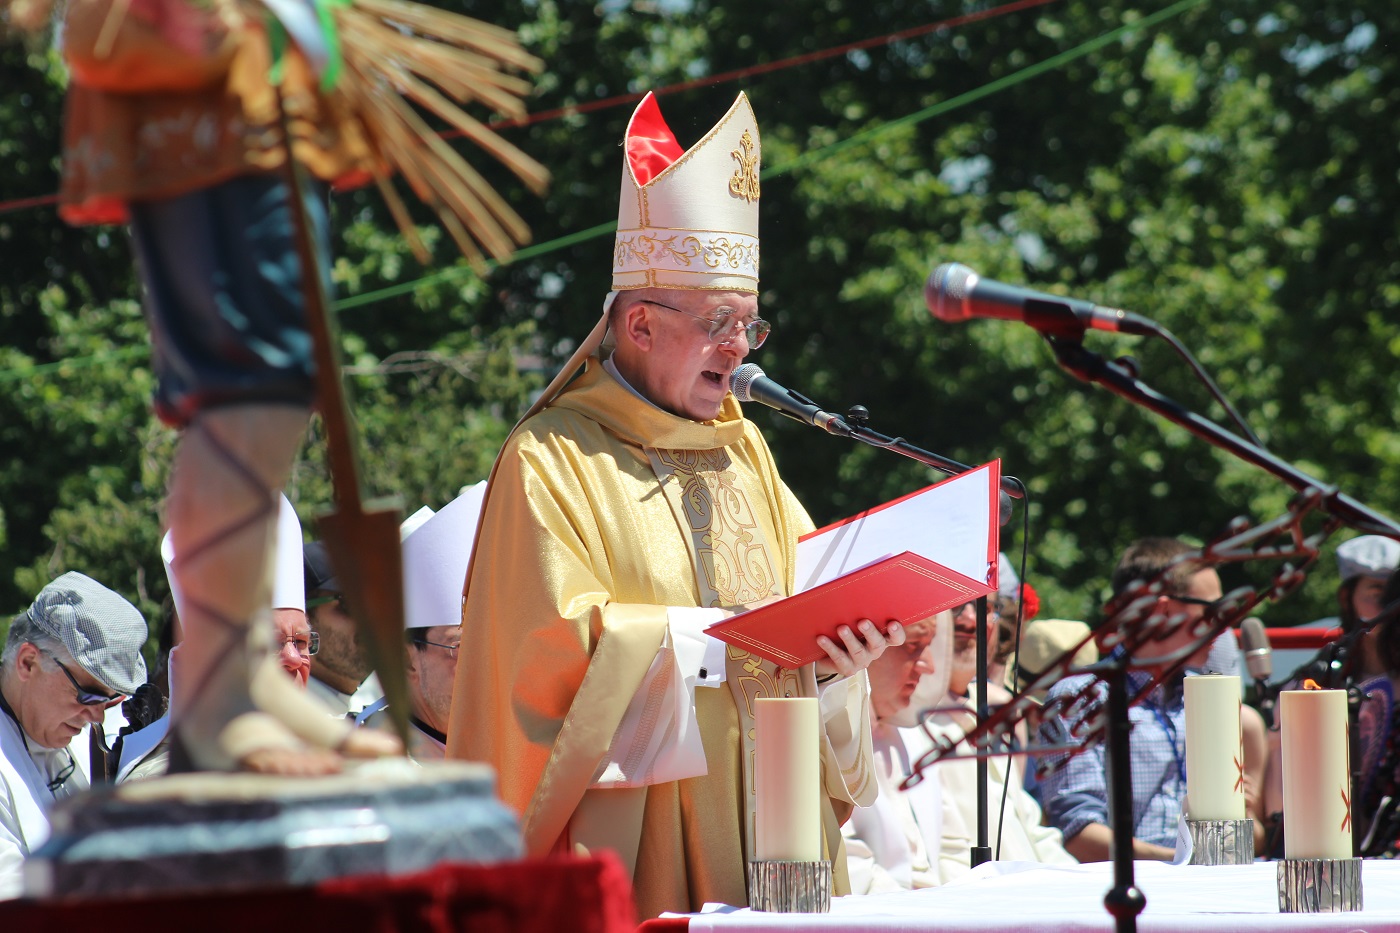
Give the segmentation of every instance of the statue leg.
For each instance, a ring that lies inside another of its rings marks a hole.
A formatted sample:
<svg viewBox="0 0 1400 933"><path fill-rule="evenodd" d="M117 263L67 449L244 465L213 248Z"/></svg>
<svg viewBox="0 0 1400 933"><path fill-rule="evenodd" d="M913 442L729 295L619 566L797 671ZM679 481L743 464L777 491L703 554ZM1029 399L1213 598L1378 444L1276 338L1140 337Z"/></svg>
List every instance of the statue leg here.
<svg viewBox="0 0 1400 933"><path fill-rule="evenodd" d="M340 770L343 756L372 757L399 752L397 742L330 717L283 672L272 651L271 592L279 492L286 480L306 426L308 412L298 406L269 404L219 407L202 411L187 427L173 468L167 512L176 556L172 568L182 594L184 638L172 688L172 713L177 744L173 764L182 770L245 770L281 774L322 774Z"/></svg>

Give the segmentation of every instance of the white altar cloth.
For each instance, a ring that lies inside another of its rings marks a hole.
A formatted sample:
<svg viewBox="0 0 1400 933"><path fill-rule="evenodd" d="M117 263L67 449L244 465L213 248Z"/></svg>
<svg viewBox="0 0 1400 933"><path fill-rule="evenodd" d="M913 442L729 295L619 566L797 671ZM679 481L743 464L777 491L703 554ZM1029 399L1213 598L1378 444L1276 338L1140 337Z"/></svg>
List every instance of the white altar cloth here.
<svg viewBox="0 0 1400 933"><path fill-rule="evenodd" d="M1112 865L1107 862L1065 866L1002 862L986 864L949 885L915 891L833 898L831 914L773 914L715 906L689 917L689 932L829 930L916 933L1013 933L1018 930L1039 933L1112 933L1115 924L1102 902L1112 883ZM1151 861L1135 862L1135 881L1148 903L1136 922L1141 933L1237 933L1241 931L1308 931L1314 933L1373 933L1400 931L1400 860L1368 860L1363 863L1363 912L1324 914L1279 914L1275 862L1262 862L1241 866L1177 866Z"/></svg>

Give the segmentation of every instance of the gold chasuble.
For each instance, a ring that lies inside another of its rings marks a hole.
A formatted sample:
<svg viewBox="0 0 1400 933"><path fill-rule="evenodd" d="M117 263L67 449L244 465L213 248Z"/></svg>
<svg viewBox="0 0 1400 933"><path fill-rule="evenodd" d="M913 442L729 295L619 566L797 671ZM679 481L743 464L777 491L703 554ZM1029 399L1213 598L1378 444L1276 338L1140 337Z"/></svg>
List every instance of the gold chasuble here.
<svg viewBox="0 0 1400 933"><path fill-rule="evenodd" d="M782 670L729 645L725 686L693 690L708 774L639 788L593 788L624 714L666 639L668 607L729 607L792 591L796 538L813 526L779 475L764 440L731 396L714 422L697 423L660 410L619 384L593 357L582 375L545 409L517 428L500 455L487 497L464 607L463 637L448 746L449 757L485 761L498 769L502 798L522 815L527 854L612 848L632 870L640 914L698 910L707 901L747 905L745 866L753 851L753 700L761 696L816 696L814 669ZM849 893L839 825L854 804L869 805L875 795L864 675L827 686L823 699L823 826L839 893Z"/></svg>

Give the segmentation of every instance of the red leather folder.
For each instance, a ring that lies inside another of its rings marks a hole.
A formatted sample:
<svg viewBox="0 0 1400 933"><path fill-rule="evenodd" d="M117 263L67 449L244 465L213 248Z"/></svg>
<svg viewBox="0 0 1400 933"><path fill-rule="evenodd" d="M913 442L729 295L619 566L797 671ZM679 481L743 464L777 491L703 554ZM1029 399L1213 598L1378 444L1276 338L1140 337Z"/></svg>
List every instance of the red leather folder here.
<svg viewBox="0 0 1400 933"><path fill-rule="evenodd" d="M883 633L892 619L907 625L992 592L996 588L951 571L918 554L906 551L804 592L733 617L706 628L706 633L786 668L800 667L826 656L815 639L823 634L842 646L837 630L840 625L850 625L869 617Z"/></svg>
<svg viewBox="0 0 1400 933"><path fill-rule="evenodd" d="M815 640L824 634L840 645L837 627L869 618L883 633L892 619L906 625L997 590L999 460L969 472L879 506L804 536L799 546L798 587L810 587L794 595L712 625L705 632L788 669L801 666L826 656Z"/></svg>

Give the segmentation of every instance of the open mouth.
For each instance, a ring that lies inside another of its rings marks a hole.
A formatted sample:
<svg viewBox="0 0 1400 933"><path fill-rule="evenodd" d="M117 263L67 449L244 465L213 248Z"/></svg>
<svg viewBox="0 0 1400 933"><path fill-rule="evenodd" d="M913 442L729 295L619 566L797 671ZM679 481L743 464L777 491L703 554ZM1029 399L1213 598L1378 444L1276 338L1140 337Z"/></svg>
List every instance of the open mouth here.
<svg viewBox="0 0 1400 933"><path fill-rule="evenodd" d="M715 385L720 386L724 385L726 381L726 376L720 373L712 371L703 371L702 375L706 380Z"/></svg>

